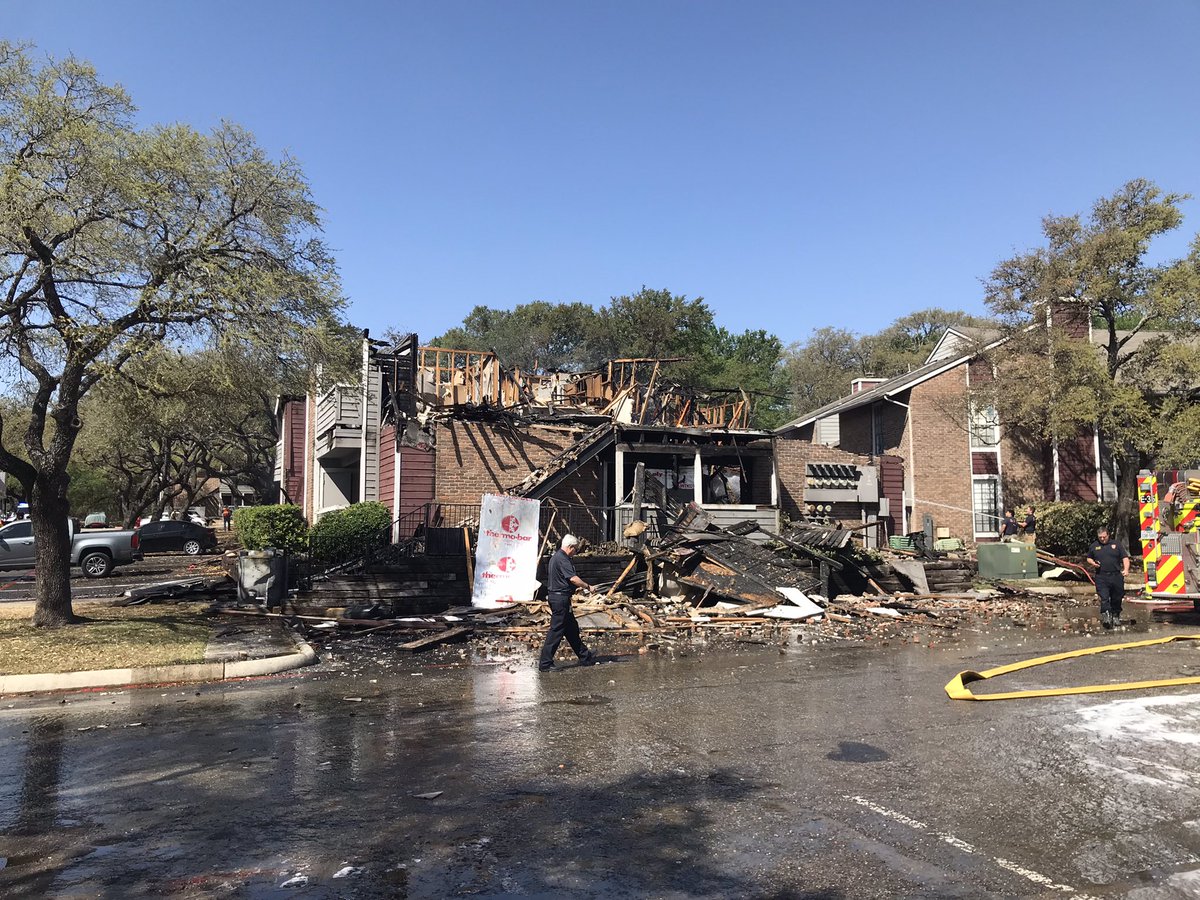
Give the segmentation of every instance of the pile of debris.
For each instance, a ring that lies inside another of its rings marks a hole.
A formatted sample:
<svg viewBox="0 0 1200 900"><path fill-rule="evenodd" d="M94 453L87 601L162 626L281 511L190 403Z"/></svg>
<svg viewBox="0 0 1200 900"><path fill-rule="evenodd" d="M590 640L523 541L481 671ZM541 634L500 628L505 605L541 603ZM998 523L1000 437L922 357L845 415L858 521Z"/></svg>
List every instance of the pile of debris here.
<svg viewBox="0 0 1200 900"><path fill-rule="evenodd" d="M583 632L641 641L727 633L736 636L780 634L800 626L806 639L872 638L906 628L948 629L964 622L998 616L1019 619L1027 610L1016 591L972 589L975 569L967 556L868 553L855 543L853 530L807 524L775 533L750 520L719 529L698 506L685 508L666 537L645 544L642 533L629 536L623 549L607 545L585 549L575 557L577 570L598 591L576 597L574 611ZM495 610L456 605L438 612L415 610L410 599L375 590L367 605L318 607L294 604L287 617L314 636L403 635L395 650L416 652L468 638L540 642L549 624L550 610L544 601L516 602Z"/></svg>
<svg viewBox="0 0 1200 900"><path fill-rule="evenodd" d="M574 610L582 631L642 643L726 634L742 639L778 638L798 628L806 640L884 638L898 634L959 628L965 623L999 618L1029 623L1040 608L1024 592L1003 587L976 590L974 561L965 553L917 550L866 551L856 530L805 523L774 533L751 519L720 529L700 507L691 504L681 510L663 536L652 539L642 530L627 531L624 543L584 547L575 559L577 571L598 590L575 598ZM469 638L539 643L547 630L551 613L545 601L516 602L492 610L463 605L470 579L460 550L458 570L450 571L434 557L396 559L370 572L331 572L315 580L310 591L292 593L282 609L238 606L233 576L237 557L220 561L230 574L214 571L129 592L126 604L212 598L214 613L285 619L320 642L371 635L401 639L391 647L401 652L418 652ZM462 540L462 529L454 529L456 542Z"/></svg>

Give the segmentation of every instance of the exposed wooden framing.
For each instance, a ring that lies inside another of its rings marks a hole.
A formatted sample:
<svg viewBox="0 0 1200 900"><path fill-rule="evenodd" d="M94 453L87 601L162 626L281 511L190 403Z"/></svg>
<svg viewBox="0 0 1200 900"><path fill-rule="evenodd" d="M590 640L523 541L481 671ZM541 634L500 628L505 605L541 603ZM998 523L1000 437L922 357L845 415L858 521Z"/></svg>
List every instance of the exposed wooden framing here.
<svg viewBox="0 0 1200 900"><path fill-rule="evenodd" d="M625 358L608 361L605 368L594 372L539 375L504 369L494 352L435 347L420 347L415 350L414 381L424 386L425 402L437 407L490 405L505 409L530 404L538 394L556 403L572 404L599 415L613 415L627 398L633 401L631 421L642 426L649 421L676 427L725 428L749 428L750 402L744 391L740 402L706 404L674 387L661 388L663 364L687 361L685 357L648 358ZM649 376L643 385L641 378L649 366ZM651 404L657 410L651 420Z"/></svg>
<svg viewBox="0 0 1200 900"><path fill-rule="evenodd" d="M634 555L620 575L606 593L605 597L611 597L619 588L636 565L639 556Z"/></svg>
<svg viewBox="0 0 1200 900"><path fill-rule="evenodd" d="M688 398L682 407L679 415L675 423L677 427L683 425L690 410L692 405L692 399Z"/></svg>
<svg viewBox="0 0 1200 900"><path fill-rule="evenodd" d="M659 372L660 362L655 360L646 393L642 400L642 404L638 424L644 424L646 413L653 395L654 388Z"/></svg>

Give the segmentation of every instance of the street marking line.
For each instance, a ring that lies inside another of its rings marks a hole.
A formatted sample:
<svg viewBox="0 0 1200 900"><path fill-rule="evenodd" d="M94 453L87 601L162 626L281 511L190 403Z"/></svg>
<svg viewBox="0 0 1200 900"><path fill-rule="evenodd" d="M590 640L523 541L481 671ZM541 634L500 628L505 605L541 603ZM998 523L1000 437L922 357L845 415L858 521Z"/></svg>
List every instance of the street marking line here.
<svg viewBox="0 0 1200 900"><path fill-rule="evenodd" d="M925 823L857 795L843 795L844 799L862 806L883 817L925 833L968 854L980 853L978 848L952 834L935 830ZM1048 889L1058 892L1071 894L1070 900L1101 900L1097 897L1080 891L1072 886L1055 882L1052 878L1003 858L982 854L999 867Z"/></svg>

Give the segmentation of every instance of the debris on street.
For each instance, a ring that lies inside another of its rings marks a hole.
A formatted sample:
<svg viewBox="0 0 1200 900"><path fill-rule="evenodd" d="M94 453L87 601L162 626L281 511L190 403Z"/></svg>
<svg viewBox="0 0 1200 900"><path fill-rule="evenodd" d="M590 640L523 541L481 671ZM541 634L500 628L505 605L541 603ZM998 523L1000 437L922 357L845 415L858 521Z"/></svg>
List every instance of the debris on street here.
<svg viewBox="0 0 1200 900"><path fill-rule="evenodd" d="M661 538L637 542L638 551L611 542L585 547L574 560L594 591L577 593L573 609L582 631L612 645L681 646L694 639L775 642L938 640L957 629L997 622L1028 625L1052 616L1052 608L1074 600L1069 588L1052 598L1029 587L978 584L974 561L966 551L866 550L851 529L803 522L775 533L752 520L718 528L698 506L687 505ZM371 572L340 571L314 581L312 591L294 592L283 609L241 608L218 602L213 610L222 614L286 619L323 647L370 638L386 640L392 652L416 654L464 640L491 653L539 647L549 625L550 606L542 599L504 603L497 609L450 603L461 591L461 570L439 565L437 556L408 561L393 560Z"/></svg>

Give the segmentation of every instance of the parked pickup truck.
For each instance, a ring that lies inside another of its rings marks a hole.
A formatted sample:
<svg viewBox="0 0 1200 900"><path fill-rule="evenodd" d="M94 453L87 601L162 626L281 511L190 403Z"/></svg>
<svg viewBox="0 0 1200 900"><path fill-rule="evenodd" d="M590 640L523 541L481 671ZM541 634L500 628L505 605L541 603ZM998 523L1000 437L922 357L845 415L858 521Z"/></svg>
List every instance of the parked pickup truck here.
<svg viewBox="0 0 1200 900"><path fill-rule="evenodd" d="M124 565L143 558L137 532L128 530L80 530L73 519L71 524L72 544L70 561L72 565L78 565L87 577L98 578L108 576L116 566ZM0 569L32 568L36 563L35 543L30 520L20 520L0 528Z"/></svg>

